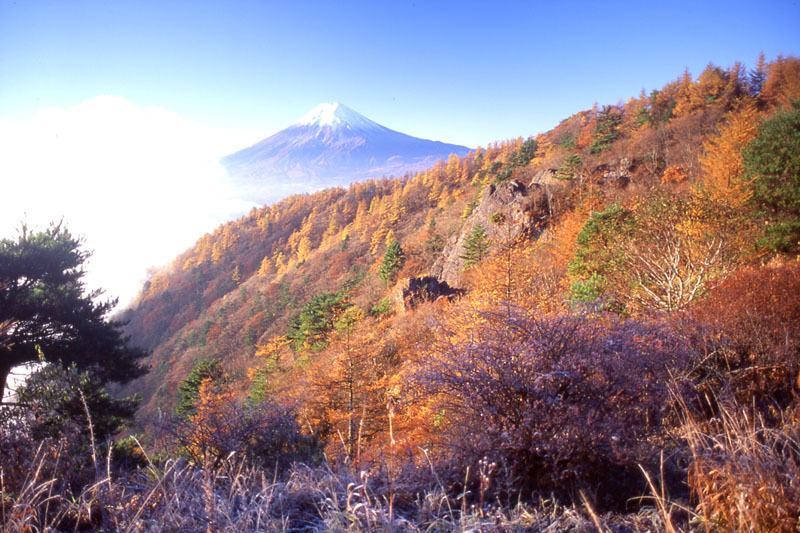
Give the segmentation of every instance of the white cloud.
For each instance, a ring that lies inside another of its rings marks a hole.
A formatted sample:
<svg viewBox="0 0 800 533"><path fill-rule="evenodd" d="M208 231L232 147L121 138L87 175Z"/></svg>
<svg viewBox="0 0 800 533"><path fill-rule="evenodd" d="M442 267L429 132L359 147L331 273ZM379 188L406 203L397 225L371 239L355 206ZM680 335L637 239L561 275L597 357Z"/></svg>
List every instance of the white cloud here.
<svg viewBox="0 0 800 533"><path fill-rule="evenodd" d="M245 146L243 139L182 118L173 112L155 107L140 107L119 96L98 96L71 107L41 110L31 117L20 120L0 120L0 176L3 180L0 195L0 236L12 238L24 217L30 226L44 227L51 221L64 220L71 232L85 237L86 249L94 251L86 278L90 286L104 288L109 296L118 296L122 305L134 296L149 266L165 264L218 224L248 210L252 205L235 198L217 158Z"/></svg>

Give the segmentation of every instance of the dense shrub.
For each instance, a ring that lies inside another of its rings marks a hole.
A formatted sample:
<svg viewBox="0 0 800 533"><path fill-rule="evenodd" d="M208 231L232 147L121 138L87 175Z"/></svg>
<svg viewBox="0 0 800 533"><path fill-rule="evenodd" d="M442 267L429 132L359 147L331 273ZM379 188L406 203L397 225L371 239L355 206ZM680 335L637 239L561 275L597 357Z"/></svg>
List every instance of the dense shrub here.
<svg viewBox="0 0 800 533"><path fill-rule="evenodd" d="M121 431L132 419L139 400L134 397L119 399L113 398L106 392L98 379L89 372L81 372L73 365L65 368L56 362L45 366L28 377L24 386L18 389L16 397L17 408L8 413L29 432L34 440L64 437L70 438L73 445L85 448L90 445L89 417L91 418L92 430L97 443Z"/></svg>
<svg viewBox="0 0 800 533"><path fill-rule="evenodd" d="M788 265L741 269L711 290L705 299L693 307L686 315L687 330L701 357L696 366L693 378L707 390L714 391L729 389L738 401L745 405L755 405L762 415L769 415L775 420L780 419L784 410L796 402L800 360L800 262L792 261Z"/></svg>
<svg viewBox="0 0 800 533"><path fill-rule="evenodd" d="M683 367L688 358L679 340L663 328L642 322L604 317L541 317L513 309L502 312L483 312L467 331L441 331L441 340L423 361L415 382L421 394L436 395L445 455L456 459L451 465L463 478L465 467L484 457L497 464L495 471L510 492L527 494L531 490L575 499L580 488L598 496L598 506L623 506L628 499L641 494L643 479L637 465L651 465L665 443L662 423L670 410L667 382L671 371Z"/></svg>
<svg viewBox="0 0 800 533"><path fill-rule="evenodd" d="M194 412L188 417L179 417L173 420L169 428L181 450L196 463L218 465L227 457L234 453L270 467L283 468L295 461L311 461L317 458L318 445L314 437L303 434L293 412L289 407L265 400L258 403L248 403L237 400L229 389L208 380L201 385Z"/></svg>
<svg viewBox="0 0 800 533"><path fill-rule="evenodd" d="M73 365L66 368L57 363L50 363L30 375L25 384L16 391L16 404L1 407L0 414L0 463L7 489L12 490L20 486L31 473L31 468L39 459L39 447L44 446L58 450L61 457L58 461L43 461L45 476L58 466L61 472L59 482L77 492L86 484L94 480L97 456L102 460L108 449L106 445L109 438L124 428L131 420L138 403L136 398L114 399L106 392L96 377L88 372L81 372Z"/></svg>

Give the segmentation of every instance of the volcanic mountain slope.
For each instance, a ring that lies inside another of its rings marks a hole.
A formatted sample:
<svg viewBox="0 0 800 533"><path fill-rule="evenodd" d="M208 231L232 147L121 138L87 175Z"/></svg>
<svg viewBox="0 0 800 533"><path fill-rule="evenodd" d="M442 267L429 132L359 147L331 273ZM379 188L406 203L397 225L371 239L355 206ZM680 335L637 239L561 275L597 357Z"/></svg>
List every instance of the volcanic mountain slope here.
<svg viewBox="0 0 800 533"><path fill-rule="evenodd" d="M318 441L339 472L397 470L405 494L423 494L415 487L454 486L453 501L483 482L463 478L484 458L505 465L491 475L507 494L569 499L584 486L597 487L605 507L621 511L646 490L641 472L663 470L662 456L714 458L714 464L670 462L671 494L685 494L701 468L714 469L704 479L743 489L728 499L739 502L765 487L768 494L787 494L784 516L796 517L796 474L794 454L746 457L670 437L708 427L710 447L729 429L707 418L725 412L772 422L755 433L778 436L763 449L785 451L784 442L795 442L796 394L800 341L798 210L774 214L753 192L763 190L767 171L751 177L745 171L782 160L783 191L798 190L785 169L796 168L800 111L789 104L800 99L800 59L767 64L765 77L745 77L740 66L725 70L710 65L695 82L687 75L628 102L579 112L537 137L495 143L404 178L376 179L288 198L218 227L147 282L135 306L122 317L133 342L150 350L150 373L118 392L143 397L137 431L165 436L164 422L182 401L181 384L193 382L207 364L218 364L227 376L198 389L197 413L189 418L209 453L263 453L261 435L281 435L287 421L239 433L252 404L296 408L298 424ZM685 391L696 408L687 426L670 410L669 391ZM776 226L792 230L789 253L763 248ZM735 470L742 463L770 465L767 477ZM710 403L718 390L726 395L721 409ZM694 490L720 502L719 489ZM752 434L730 433L750 443ZM420 477L429 468L436 479Z"/></svg>
<svg viewBox="0 0 800 533"><path fill-rule="evenodd" d="M134 344L150 350L151 372L123 392L143 394L142 420L175 406L178 384L188 376L194 363L204 358L218 358L246 390L251 370L273 363L255 354L272 340L295 336L302 313L343 298L363 312L362 331L398 345L394 336L416 339L401 328L419 328L428 335L429 318L405 304L414 300L405 288L434 285L431 278L466 291L463 304L505 301L545 313L587 309L584 298L605 292L639 305L624 268L603 271L609 261L603 238L578 238L583 231L631 231L639 248L627 248L627 238L613 241L621 253L668 253L662 232L646 238L650 231L686 231L691 238L717 235L728 226L706 230L693 224L725 223L732 214L716 215L717 198L705 199L714 186L724 189L733 163L730 145L741 146L740 127L756 136L758 121L800 97L800 59L772 63L761 91L735 69L727 71L711 66L683 91L683 76L647 96L630 99L627 103L579 112L534 138L500 142L436 164L405 179L375 179L305 195L294 195L216 228L149 280L132 308L121 316ZM286 347L285 371L262 376L277 389L291 389L305 402L305 363L324 366L328 359L318 351ZM733 210L742 228L770 228L750 203ZM402 247L404 261L393 277L380 277L385 257L395 240ZM417 350L412 343L405 352L392 347L392 360L416 364ZM308 116L305 120L346 128L331 108L326 116ZM692 225L674 222L678 207L710 209L686 212ZM725 242L747 244L750 233L739 230ZM613 284L593 286L600 275L612 276ZM329 320L324 328L333 341L338 333ZM331 349L329 359L348 352Z"/></svg>
<svg viewBox="0 0 800 533"><path fill-rule="evenodd" d="M295 124L249 147L225 157L221 161L237 186L242 187L249 199L260 201L276 200L276 194L284 190L291 192L304 192L330 186L343 185L369 178L391 175L397 176L429 167L439 159L447 158L451 153L462 157L470 151L467 147L418 138L389 129L338 103L321 104L304 116Z"/></svg>

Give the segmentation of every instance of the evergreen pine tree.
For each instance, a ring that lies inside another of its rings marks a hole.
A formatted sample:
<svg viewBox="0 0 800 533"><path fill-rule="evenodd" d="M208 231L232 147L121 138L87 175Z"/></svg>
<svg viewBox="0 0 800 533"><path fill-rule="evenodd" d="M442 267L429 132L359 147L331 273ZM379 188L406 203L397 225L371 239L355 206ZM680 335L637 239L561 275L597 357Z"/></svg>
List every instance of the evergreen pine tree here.
<svg viewBox="0 0 800 533"><path fill-rule="evenodd" d="M88 291L84 285L85 263L90 254L82 249L82 242L59 223L51 225L47 230L32 232L23 223L18 239L0 239L0 398L8 375L14 366L39 360L42 354L50 362L61 362L65 367L74 363L80 371L89 370L102 385L111 380L122 383L143 375L147 370L138 363L147 353L143 350L130 346L122 330L122 322L106 318L116 304L115 300L101 301L102 291Z"/></svg>
<svg viewBox="0 0 800 533"><path fill-rule="evenodd" d="M795 102L792 109L780 111L762 124L757 137L746 146L742 153L746 177L750 181L752 189L752 200L762 214L769 222L766 231L766 236L760 243L775 251L793 252L800 249L800 102Z"/></svg>
<svg viewBox="0 0 800 533"><path fill-rule="evenodd" d="M489 245L487 234L485 228L478 223L473 229L469 236L464 243L464 253L459 257L465 261L465 269L471 268L471 266L485 258L488 251Z"/></svg>
<svg viewBox="0 0 800 533"><path fill-rule="evenodd" d="M385 252L379 272L379 278L387 282L394 282L396 276L402 267L405 261L405 256L400 244L396 239L389 246Z"/></svg>
<svg viewBox="0 0 800 533"><path fill-rule="evenodd" d="M179 400L174 412L179 415L190 415L195 409L195 404L199 397L199 391L203 382L209 380L216 382L220 382L224 381L225 372L222 367L220 360L215 358L209 359L203 358L196 361L189 375L178 385L179 396Z"/></svg>

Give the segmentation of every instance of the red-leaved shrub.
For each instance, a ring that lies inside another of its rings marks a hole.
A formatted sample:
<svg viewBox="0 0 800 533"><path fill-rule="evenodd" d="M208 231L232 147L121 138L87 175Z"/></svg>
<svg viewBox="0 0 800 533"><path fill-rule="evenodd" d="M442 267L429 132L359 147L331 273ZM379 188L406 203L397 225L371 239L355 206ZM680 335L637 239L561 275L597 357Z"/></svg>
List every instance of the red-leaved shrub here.
<svg viewBox="0 0 800 533"><path fill-rule="evenodd" d="M755 404L759 411L775 420L781 418L781 412L796 402L800 361L800 262L795 261L787 265L739 270L709 292L703 301L693 307L688 314L688 328L701 356L696 368L699 374L696 379L704 381L707 389L714 392L729 388L739 402L745 405Z"/></svg>
<svg viewBox="0 0 800 533"><path fill-rule="evenodd" d="M595 495L597 506L623 507L630 498L641 495L643 480L638 464L653 466L664 443L663 421L670 411L668 383L672 371L684 367L689 357L678 338L658 325L632 320L622 321L614 317L540 317L521 310L506 309L482 313L467 332L441 331L440 341L422 362L415 384L424 395L435 395L446 422L441 424L444 455L453 458L454 475L485 456L498 465L495 471L510 492L528 494L533 491L575 499L580 488Z"/></svg>

